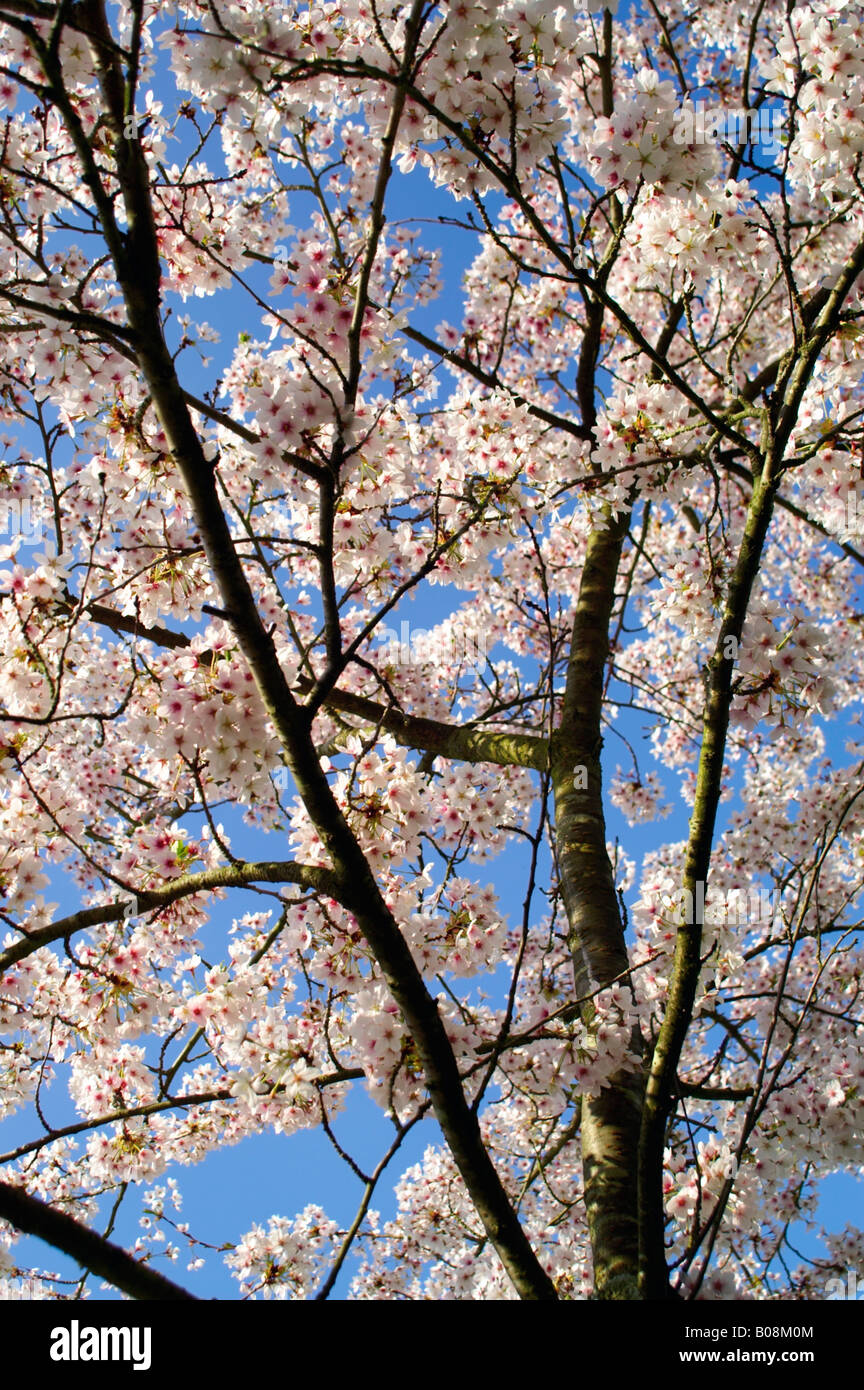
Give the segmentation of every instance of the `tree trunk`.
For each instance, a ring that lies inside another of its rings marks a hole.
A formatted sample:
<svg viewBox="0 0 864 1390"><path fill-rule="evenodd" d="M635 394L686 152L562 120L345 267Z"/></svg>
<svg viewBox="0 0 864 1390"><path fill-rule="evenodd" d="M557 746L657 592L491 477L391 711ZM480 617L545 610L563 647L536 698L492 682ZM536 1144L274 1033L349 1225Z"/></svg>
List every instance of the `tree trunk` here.
<svg viewBox="0 0 864 1390"><path fill-rule="evenodd" d="M561 721L552 738L552 771L555 805L558 874L569 925L569 942L573 958L575 991L584 1025L591 1031L596 1022L595 995L615 981L627 982L628 961L621 913L607 849L603 809L600 724L616 579L629 513L594 531L589 539L572 631L571 648ZM583 1098L581 1131L584 1191L594 1267L595 1299L638 1299L638 1217L635 1175L640 1126L643 1085L641 1071L621 1070L597 1096ZM634 1029L630 1046L641 1051L638 1029Z"/></svg>

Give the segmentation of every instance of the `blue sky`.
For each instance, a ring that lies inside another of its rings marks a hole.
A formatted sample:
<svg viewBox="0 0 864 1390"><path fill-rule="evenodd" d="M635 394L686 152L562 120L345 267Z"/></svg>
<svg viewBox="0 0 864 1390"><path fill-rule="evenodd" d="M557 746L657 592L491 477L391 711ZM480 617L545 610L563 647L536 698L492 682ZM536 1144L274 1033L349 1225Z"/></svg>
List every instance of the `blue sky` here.
<svg viewBox="0 0 864 1390"><path fill-rule="evenodd" d="M290 1216L312 1201L342 1224L352 1219L361 1187L319 1130L289 1136L262 1136L216 1152L196 1169L171 1168L157 1183L172 1175L180 1181L185 1201L177 1219L189 1223L194 1234L208 1241L238 1240L255 1222L263 1224L272 1213ZM453 227L423 227L424 241L444 250L444 294L411 320L429 333L442 318L457 324L461 316L460 277L475 250L472 236ZM338 1125L338 1137L363 1164L375 1163L391 1132L377 1105L357 1086ZM253 331L246 306L235 295L222 293L214 300L176 301L175 310L212 323L221 333L221 345L204 349L218 361L227 361L241 330L266 339L267 330ZM673 814L658 826L629 826L612 806L607 809L609 839L617 837L633 860L662 842L685 838L688 812L670 779L666 779L667 798L673 802ZM396 175L387 205L393 218L435 218L444 208L464 215L467 205L447 205L444 195L420 175L404 182ZM519 841L498 860L477 870L479 878L494 882L512 923L518 921L524 889L525 848ZM209 1258L206 1272L188 1275L183 1251L172 1275L203 1297L235 1298L237 1287L217 1257ZM861 1185L846 1175L825 1182L822 1216L838 1227L861 1211ZM449 601L447 592L438 587L423 591L390 622L396 628L400 617L409 617L413 628L438 621ZM425 1120L409 1137L392 1165L391 1178L419 1159L426 1145L437 1141L437 1126ZM259 857L262 841L235 813L222 813L236 852ZM22 1258L29 1251L38 1266L74 1273L70 1262L39 1244L27 1240L15 1248ZM137 1234L138 1202L129 1200L120 1211L113 1237L131 1243ZM0 1128L0 1145L4 1150L36 1134L18 1115ZM607 734L604 761L607 784L619 763L628 767L628 752L614 736ZM81 904L62 876L54 873L49 897L58 902L61 915ZM186 354L184 384L197 391L212 383L214 371L199 368L192 352ZM59 1085L50 1094L50 1115L55 1126L73 1120L74 1111ZM623 711L618 721L621 731L641 750L645 727L638 713ZM386 1217L396 1213L390 1184L385 1179L372 1202ZM828 728L828 753L842 763L845 730ZM241 899L235 896L218 909L214 934L227 927L231 910ZM291 220L303 227L309 214L298 197ZM266 289L268 270L261 268L250 272L259 289ZM114 1297L91 1280L94 1297ZM442 373L442 395L446 394L450 376ZM656 767L645 750L643 767ZM454 607L466 597L461 593L453 595ZM173 90L166 84L166 104ZM215 145L208 157L215 164ZM345 1292L344 1278L336 1293Z"/></svg>

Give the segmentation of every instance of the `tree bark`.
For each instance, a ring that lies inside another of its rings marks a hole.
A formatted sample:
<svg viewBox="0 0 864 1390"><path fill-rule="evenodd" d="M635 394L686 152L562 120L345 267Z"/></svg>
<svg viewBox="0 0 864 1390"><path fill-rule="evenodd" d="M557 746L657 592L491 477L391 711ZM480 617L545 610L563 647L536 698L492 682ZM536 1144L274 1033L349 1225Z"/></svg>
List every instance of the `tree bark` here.
<svg viewBox="0 0 864 1390"><path fill-rule="evenodd" d="M138 144L124 134L123 84L102 0L84 0L80 7L92 45L108 120L114 131L116 168L129 231L120 233L79 123L63 88L61 71L42 46L41 54L54 97L66 120L93 193L124 298L136 358L184 485L221 601L282 746L300 796L332 862L339 900L356 917L416 1046L436 1117L486 1232L519 1295L526 1300L556 1300L555 1288L532 1248L482 1138L478 1118L466 1098L456 1060L437 1007L321 767L312 738L312 718L291 691L236 550L216 488L216 462L206 457L162 331L159 293L160 265L147 168Z"/></svg>
<svg viewBox="0 0 864 1390"><path fill-rule="evenodd" d="M575 988L583 1022L590 1032L596 1024L596 1011L592 996L615 981L627 981L628 961L622 919L606 844L601 762L601 717L611 618L617 574L630 514L613 519L607 515L608 529L596 529L589 538L572 631L570 656L560 725L551 738L558 874L569 925ZM598 1096L583 1098L581 1131L584 1191L594 1266L595 1299L638 1298L638 1216L634 1175L641 1116L642 1080L639 1070L621 1070ZM632 1030L631 1047L640 1048L639 1030ZM584 779L575 774L584 768Z"/></svg>

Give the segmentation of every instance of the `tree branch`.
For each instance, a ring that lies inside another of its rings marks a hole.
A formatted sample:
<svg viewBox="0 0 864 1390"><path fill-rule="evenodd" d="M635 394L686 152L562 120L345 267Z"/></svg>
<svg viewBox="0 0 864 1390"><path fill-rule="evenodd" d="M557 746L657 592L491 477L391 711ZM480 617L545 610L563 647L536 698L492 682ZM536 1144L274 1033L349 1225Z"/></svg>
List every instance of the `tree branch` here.
<svg viewBox="0 0 864 1390"><path fill-rule="evenodd" d="M124 1250L65 1213L5 1182L0 1182L0 1217L24 1233L35 1236L74 1259L80 1266L98 1275L134 1299L153 1301L197 1301L196 1296L134 1258Z"/></svg>
<svg viewBox="0 0 864 1390"><path fill-rule="evenodd" d="M166 906L183 898L216 888L245 887L255 882L292 883L311 889L339 901L339 884L336 876L328 868L298 864L292 861L275 861L232 865L183 876L158 889L130 891L136 898L136 916ZM0 970L4 970L45 946L93 926L121 920L128 915L128 902L118 902L85 909L29 933L0 952Z"/></svg>

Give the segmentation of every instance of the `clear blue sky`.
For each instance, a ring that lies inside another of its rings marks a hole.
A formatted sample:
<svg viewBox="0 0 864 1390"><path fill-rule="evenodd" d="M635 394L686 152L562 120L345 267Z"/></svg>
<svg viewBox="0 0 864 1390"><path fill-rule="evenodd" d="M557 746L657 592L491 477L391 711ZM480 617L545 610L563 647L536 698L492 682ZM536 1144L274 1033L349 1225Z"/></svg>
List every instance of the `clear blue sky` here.
<svg viewBox="0 0 864 1390"><path fill-rule="evenodd" d="M266 1135L214 1153L195 1169L170 1168L156 1183L171 1175L180 1181L185 1203L177 1219L188 1222L193 1232L206 1241L237 1240L255 1223L265 1224L270 1214L292 1215L311 1202L319 1203L337 1222L349 1222L362 1189L320 1130L285 1136ZM461 316L460 276L474 251L472 237L456 229L423 227L424 240L444 249L444 294L413 319L429 332L442 318L457 324ZM358 1085L336 1130L341 1141L364 1165L376 1161L391 1131L377 1106ZM608 810L609 839L618 837L636 863L647 849L686 836L687 811L669 778L666 789L674 814L656 826L628 827L613 807ZM175 310L218 326L223 342L212 351L216 361L227 362L240 331L253 331L247 306L234 294L221 292L215 300L176 301ZM521 912L526 852L519 842L498 860L477 872L494 882L514 924ZM434 218L442 209L444 195L416 177L404 184L396 175L388 208L394 217ZM236 1298L237 1286L216 1254L209 1259L206 1270L193 1276L186 1273L186 1256L168 1271L202 1297ZM836 1177L824 1183L823 1217L839 1227L861 1207L861 1186L849 1177ZM420 595L398 616L409 616L414 627L438 621L449 598L440 587ZM412 1132L393 1164L393 1177L418 1160L425 1146L437 1140L437 1126L428 1120ZM239 815L222 813L236 852L262 858L260 837L243 825ZM37 1266L75 1273L73 1264L42 1245L28 1240L16 1248L23 1260L29 1250ZM18 1116L0 1127L0 1146L5 1150L37 1133L32 1123ZM137 1234L138 1201L128 1199L119 1212L114 1238L131 1243ZM51 1089L47 1105L52 1124L61 1125L77 1118L60 1084ZM61 875L53 874L50 894L63 914L80 906L80 900ZM608 735L605 752L606 782L619 763L627 765L627 752L613 735ZM643 731L639 715L623 711L619 721L621 731L640 749ZM207 939L224 931L240 898L235 894L216 909L215 923ZM183 383L199 390L213 381L215 370L196 370L191 352L185 358L190 376ZM396 1213L390 1186L385 1180L372 1204L387 1216ZM842 762L843 732L830 730L827 751ZM291 218L297 227L304 225L309 214L298 197ZM156 86L167 104L173 98L173 82ZM94 1297L117 1297L101 1289L98 1280L90 1280ZM257 273L258 288L266 287L268 273L263 267ZM177 159L181 150L170 149L166 158ZM643 765L655 768L646 751ZM450 376L442 374L442 394ZM215 165L215 145L208 158ZM811 1239L802 1231L802 1245ZM465 599L458 593L453 606Z"/></svg>

